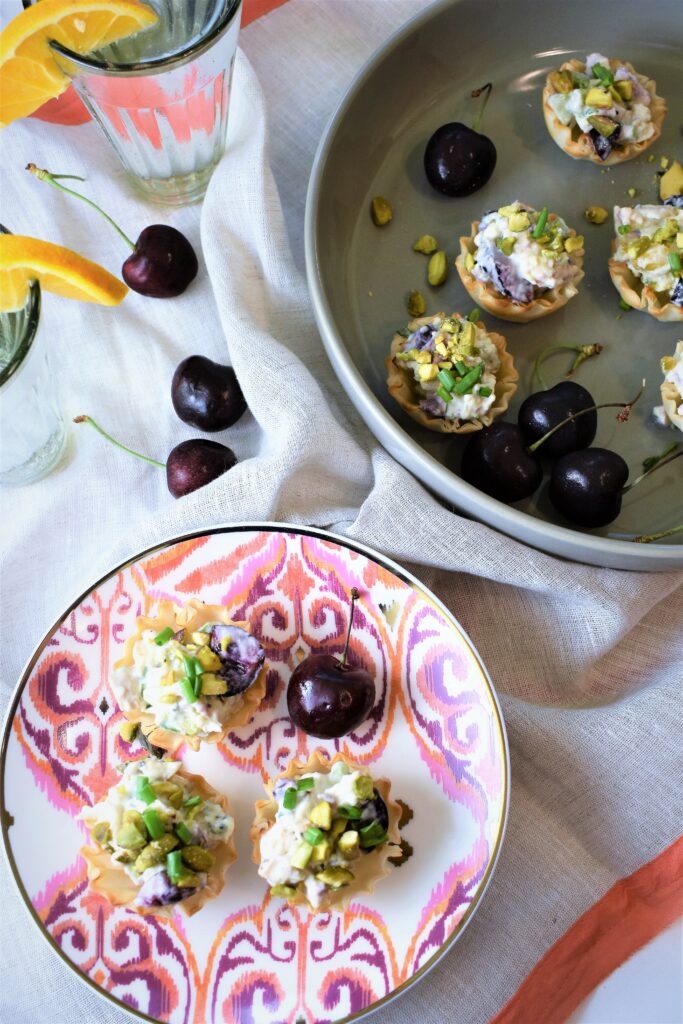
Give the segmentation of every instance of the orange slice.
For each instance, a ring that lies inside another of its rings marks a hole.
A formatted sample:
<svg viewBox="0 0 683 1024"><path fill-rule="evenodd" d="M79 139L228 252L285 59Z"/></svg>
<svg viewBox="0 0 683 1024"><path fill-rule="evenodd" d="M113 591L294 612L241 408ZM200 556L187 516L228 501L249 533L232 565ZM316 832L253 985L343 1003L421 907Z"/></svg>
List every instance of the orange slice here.
<svg viewBox="0 0 683 1024"><path fill-rule="evenodd" d="M2 233L0 237L0 312L16 311L23 308L27 300L31 282L37 279L42 289L68 298L110 306L118 305L129 291L126 285L98 264L90 261L73 251L52 243L28 237Z"/></svg>
<svg viewBox="0 0 683 1024"><path fill-rule="evenodd" d="M75 53L84 54L145 28L157 21L158 17L152 9L137 0L42 0L19 13L0 34L0 128L32 113L45 102L60 95L69 85L70 79L59 67L49 43L52 39Z"/></svg>

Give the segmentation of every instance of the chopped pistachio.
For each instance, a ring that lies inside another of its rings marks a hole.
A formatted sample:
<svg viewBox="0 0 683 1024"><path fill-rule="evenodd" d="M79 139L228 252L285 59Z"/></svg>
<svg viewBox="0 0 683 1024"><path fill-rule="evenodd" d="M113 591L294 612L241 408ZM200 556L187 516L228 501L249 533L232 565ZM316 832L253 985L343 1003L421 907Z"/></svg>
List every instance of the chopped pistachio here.
<svg viewBox="0 0 683 1024"><path fill-rule="evenodd" d="M659 192L661 200L663 201L672 196L683 194L683 167L678 160L674 160L671 165L659 181Z"/></svg>
<svg viewBox="0 0 683 1024"><path fill-rule="evenodd" d="M633 97L633 84L631 80L626 79L615 82L615 87L620 99L626 102L630 102Z"/></svg>
<svg viewBox="0 0 683 1024"><path fill-rule="evenodd" d="M662 170L666 170L668 168L670 160L665 156L660 157L660 167Z"/></svg>
<svg viewBox="0 0 683 1024"><path fill-rule="evenodd" d="M520 211L508 217L508 224L511 231L516 232L520 232L526 230L530 225L530 219L526 211Z"/></svg>
<svg viewBox="0 0 683 1024"><path fill-rule="evenodd" d="M683 249L683 232L678 232L676 235L676 245L679 249Z"/></svg>
<svg viewBox="0 0 683 1024"><path fill-rule="evenodd" d="M443 321L441 327L441 331L447 334L451 334L456 333L459 329L459 321L452 317L446 317Z"/></svg>
<svg viewBox="0 0 683 1024"><path fill-rule="evenodd" d="M346 861L353 859L358 855L360 846L359 839L359 832L352 830L346 830L339 838L337 845L339 851Z"/></svg>
<svg viewBox="0 0 683 1024"><path fill-rule="evenodd" d="M609 213L605 208L598 206L594 206L587 208L584 212L584 216L587 221L592 224L601 225L608 219Z"/></svg>
<svg viewBox="0 0 683 1024"><path fill-rule="evenodd" d="M336 889L348 884L354 879L354 875L350 870L339 867L331 867L315 875L316 879L332 889Z"/></svg>
<svg viewBox="0 0 683 1024"><path fill-rule="evenodd" d="M106 822L98 822L90 830L90 836L92 840L100 845L104 845L111 842L112 838L112 834L109 824Z"/></svg>
<svg viewBox="0 0 683 1024"><path fill-rule="evenodd" d="M610 118L603 115L590 115L587 119L593 128L601 135L606 138L610 138L614 133L618 126L616 122Z"/></svg>
<svg viewBox="0 0 683 1024"><path fill-rule="evenodd" d="M136 722L123 721L119 727L119 734L122 740L127 743L131 743L136 735L138 727Z"/></svg>
<svg viewBox="0 0 683 1024"><path fill-rule="evenodd" d="M365 774L361 774L354 780L353 787L353 791L357 799L361 801L372 799L374 795L374 784L371 776Z"/></svg>
<svg viewBox="0 0 683 1024"><path fill-rule="evenodd" d="M183 862L192 869L202 872L208 871L213 866L215 859L214 855L209 851L198 845L188 845L183 848L181 854Z"/></svg>
<svg viewBox="0 0 683 1024"><path fill-rule="evenodd" d="M564 243L565 251L570 254L584 248L584 238L581 234L577 236L571 236L566 239Z"/></svg>
<svg viewBox="0 0 683 1024"><path fill-rule="evenodd" d="M438 367L434 364L430 364L426 365L420 365L418 368L418 377L420 381L428 381L436 379L438 375Z"/></svg>
<svg viewBox="0 0 683 1024"><path fill-rule="evenodd" d="M392 220L393 216L393 210L389 202L381 196L376 196L372 199L371 206L371 214L374 224L379 227L384 226Z"/></svg>
<svg viewBox="0 0 683 1024"><path fill-rule="evenodd" d="M410 350L396 353L394 358L399 361L413 361L418 350L412 349Z"/></svg>
<svg viewBox="0 0 683 1024"><path fill-rule="evenodd" d="M431 355L429 351L421 350L415 350L414 361L420 364L427 364L431 363Z"/></svg>
<svg viewBox="0 0 683 1024"><path fill-rule="evenodd" d="M427 274L429 286L437 287L443 284L446 280L448 276L448 261L445 251L436 251L429 259Z"/></svg>
<svg viewBox="0 0 683 1024"><path fill-rule="evenodd" d="M635 198L636 194L637 196L637 190L633 187L631 187L627 189L627 194L628 194L630 198Z"/></svg>
<svg viewBox="0 0 683 1024"><path fill-rule="evenodd" d="M556 92L567 93L571 92L574 86L571 73L566 70L554 70L548 75L549 84L554 88Z"/></svg>
<svg viewBox="0 0 683 1024"><path fill-rule="evenodd" d="M271 887L270 891L270 895L277 898L292 899L296 894L296 889L291 886L283 884L278 884Z"/></svg>
<svg viewBox="0 0 683 1024"><path fill-rule="evenodd" d="M592 106L605 109L613 106L613 98L608 90L598 87L593 87L588 90L585 99L586 106Z"/></svg>
<svg viewBox="0 0 683 1024"><path fill-rule="evenodd" d="M309 819L312 824L324 830L330 830L332 819L332 812L330 803L322 799L311 811L309 815Z"/></svg>
<svg viewBox="0 0 683 1024"><path fill-rule="evenodd" d="M422 253L426 255L430 255L437 250L438 246L436 239L431 235L425 234L416 241L413 246L414 251Z"/></svg>
<svg viewBox="0 0 683 1024"><path fill-rule="evenodd" d="M424 298L420 292L416 290L411 290L408 297L407 304L407 311L411 317L416 318L423 316L426 311L426 304Z"/></svg>
<svg viewBox="0 0 683 1024"><path fill-rule="evenodd" d="M322 864L328 859L332 851L332 844L330 840L326 838L314 845L310 863L313 864Z"/></svg>
<svg viewBox="0 0 683 1024"><path fill-rule="evenodd" d="M654 162L655 158L654 154L649 154L647 157L647 162L650 163Z"/></svg>
<svg viewBox="0 0 683 1024"><path fill-rule="evenodd" d="M513 204L501 207L496 211L502 216L509 217L519 212L519 210L517 206Z"/></svg>
<svg viewBox="0 0 683 1024"><path fill-rule="evenodd" d="M466 271L470 271L474 268L475 262L474 255L468 252L465 257L464 263Z"/></svg>
<svg viewBox="0 0 683 1024"><path fill-rule="evenodd" d="M496 239L496 244L499 250L506 256L510 256L515 246L516 239L511 237L507 237L503 238Z"/></svg>
<svg viewBox="0 0 683 1024"><path fill-rule="evenodd" d="M164 694L159 697L159 703L163 703L169 705L178 702L179 698L176 694L168 693L169 694Z"/></svg>

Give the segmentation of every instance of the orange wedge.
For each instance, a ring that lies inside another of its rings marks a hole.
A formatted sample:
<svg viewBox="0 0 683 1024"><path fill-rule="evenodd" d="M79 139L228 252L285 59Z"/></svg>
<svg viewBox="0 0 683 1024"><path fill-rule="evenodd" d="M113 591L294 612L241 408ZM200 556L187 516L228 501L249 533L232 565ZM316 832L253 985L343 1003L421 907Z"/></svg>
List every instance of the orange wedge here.
<svg viewBox="0 0 683 1024"><path fill-rule="evenodd" d="M52 243L28 237L2 233L0 237L0 312L16 311L23 308L28 297L31 282L37 280L42 289L69 298L109 306L118 305L129 291L126 285L98 264L90 261L73 251Z"/></svg>
<svg viewBox="0 0 683 1024"><path fill-rule="evenodd" d="M45 102L60 95L71 81L58 65L48 42L54 40L73 52L84 54L145 28L157 21L158 17L151 8L137 0L42 0L19 13L0 34L0 128L32 113Z"/></svg>

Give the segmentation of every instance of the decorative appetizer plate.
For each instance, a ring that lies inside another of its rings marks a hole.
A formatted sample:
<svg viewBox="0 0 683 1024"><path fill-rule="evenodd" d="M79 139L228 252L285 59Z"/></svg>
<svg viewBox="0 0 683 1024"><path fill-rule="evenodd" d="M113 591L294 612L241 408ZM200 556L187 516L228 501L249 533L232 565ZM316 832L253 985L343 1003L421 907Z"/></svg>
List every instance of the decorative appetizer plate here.
<svg viewBox="0 0 683 1024"><path fill-rule="evenodd" d="M540 210L545 204L585 237L585 275L577 295L560 311L533 324L508 323L483 313L487 328L505 335L521 379L506 419L515 420L519 404L530 392L533 359L549 344L603 343L603 352L580 367L574 378L590 390L597 402L629 401L645 377L648 387L626 424L616 423L616 410L601 410L596 445L614 449L626 459L633 480L646 457L657 454L683 434L651 422L652 407L660 404L660 358L674 353L682 325L659 323L643 312L623 312L608 272L613 206L659 202L656 176L662 156L682 158L680 127L683 122L683 22L679 0L607 2L548 0L443 0L429 6L388 41L356 78L325 132L312 172L307 205L306 250L309 287L323 340L340 382L371 430L391 454L434 492L456 507L537 548L575 560L612 567L659 570L683 567L683 533L646 546L612 536L655 533L683 522L683 458L669 465L626 496L619 519L596 532L573 529L554 512L546 496L547 480L534 498L513 507L494 500L458 477L457 469L466 439L431 432L412 421L387 394L385 361L394 332L407 324L406 299L410 289L423 292L429 313L470 312L473 307L453 265L459 250L458 240L482 214L518 199ZM540 97L547 73L573 55L586 60L586 48L629 61L652 78L669 105L662 136L645 156L609 169L572 159L558 148L545 127ZM499 159L489 183L467 198L446 198L430 188L423 171L423 150L434 129L449 121L472 122L476 105L468 94L490 80L494 85L481 130L494 141ZM426 257L412 250L415 240L433 234L449 259L449 278L439 289L427 286ZM543 375L549 387L560 380L571 364L571 354L563 353L544 362ZM371 222L370 203L375 195L392 203L394 220L380 229ZM588 224L582 211L598 204L611 213L603 226Z"/></svg>
<svg viewBox="0 0 683 1024"><path fill-rule="evenodd" d="M188 536L147 551L109 573L68 608L31 657L21 679L5 727L1 756L3 841L20 894L40 930L66 964L98 992L142 1019L187 1024L333 1022L357 1019L406 990L452 946L472 916L491 878L502 842L508 805L509 765L504 725L490 679L469 639L449 612L414 578L389 561L355 543L319 531L266 524L227 527ZM181 748L181 761L231 800L238 859L229 869L224 890L190 919L176 908L171 917L145 916L115 907L88 887L81 847L88 837L76 814L102 797L117 779L116 765L143 752L120 739L121 716L108 680L139 615L151 612L162 598L186 603L191 597L226 606L234 620L245 620L266 649L267 693L252 722L197 753ZM278 773L296 756L303 759L315 749L342 753L391 781L392 791L413 813L402 830L405 860L368 895L359 895L344 912L314 914L271 897L252 860L249 830L265 779ZM313 649L342 649L351 587L359 589L350 656L375 675L377 699L372 715L353 734L336 741L317 741L294 729L286 713L285 686L297 661Z"/></svg>

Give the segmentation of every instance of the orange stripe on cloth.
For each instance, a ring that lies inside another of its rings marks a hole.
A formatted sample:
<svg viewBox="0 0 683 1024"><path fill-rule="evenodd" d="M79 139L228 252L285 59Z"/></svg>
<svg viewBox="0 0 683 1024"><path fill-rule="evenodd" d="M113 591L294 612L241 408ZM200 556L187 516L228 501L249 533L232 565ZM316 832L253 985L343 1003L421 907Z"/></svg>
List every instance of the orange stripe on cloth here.
<svg viewBox="0 0 683 1024"><path fill-rule="evenodd" d="M241 24L242 28L285 3L288 0L244 0Z"/></svg>
<svg viewBox="0 0 683 1024"><path fill-rule="evenodd" d="M545 1024L563 1024L591 992L623 962L683 914L683 836L654 859L614 885L602 898L580 917L546 953L510 1000L489 1024L528 1024L541 1021Z"/></svg>

